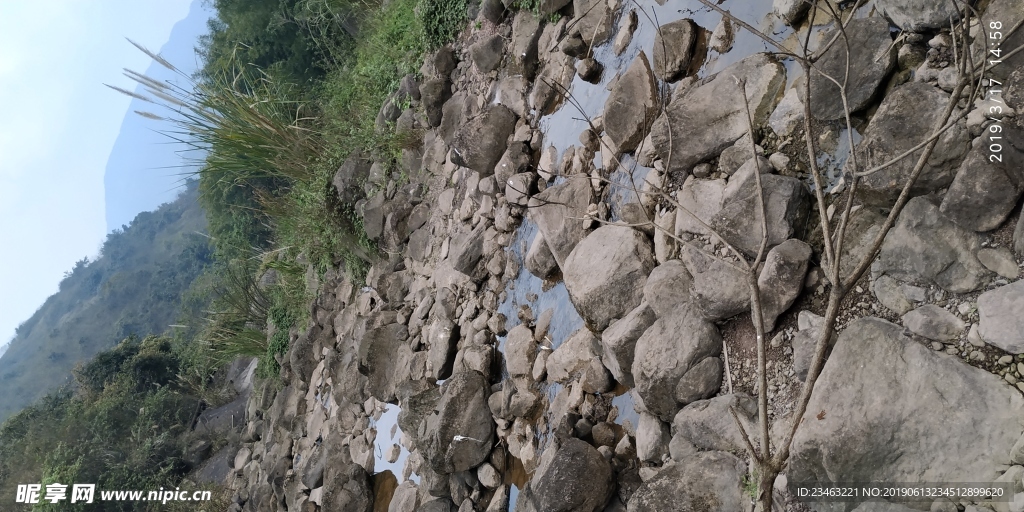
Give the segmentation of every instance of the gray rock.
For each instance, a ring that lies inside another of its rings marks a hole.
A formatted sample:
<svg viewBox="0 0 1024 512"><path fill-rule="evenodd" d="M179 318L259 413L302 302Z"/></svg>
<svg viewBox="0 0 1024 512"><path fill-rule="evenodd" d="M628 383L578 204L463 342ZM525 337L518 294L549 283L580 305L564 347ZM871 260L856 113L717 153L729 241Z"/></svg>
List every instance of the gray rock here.
<svg viewBox="0 0 1024 512"><path fill-rule="evenodd" d="M388 507L387 512L416 512L419 502L416 484L409 480L400 483L396 489L393 496L391 502Z"/></svg>
<svg viewBox="0 0 1024 512"><path fill-rule="evenodd" d="M580 383L582 390L586 393L598 395L609 392L614 388L614 384L612 376L609 371L601 361L599 357L594 357L590 361L581 378Z"/></svg>
<svg viewBox="0 0 1024 512"><path fill-rule="evenodd" d="M755 398L742 393L730 394L691 403L678 412L672 420L672 429L674 436L685 440L699 450L716 450L742 452L746 449L741 434L730 411L735 410L745 430L749 433L756 433L757 403Z"/></svg>
<svg viewBox="0 0 1024 512"><path fill-rule="evenodd" d="M641 485L629 500L627 508L628 512L660 512L700 510L745 511L750 509L750 498L744 493L742 480L747 471L746 466L740 459L730 453L714 451L698 453L683 463L678 463L667 466Z"/></svg>
<svg viewBox="0 0 1024 512"><path fill-rule="evenodd" d="M949 95L941 90L924 82L910 82L896 88L886 95L857 146L857 151L864 154L871 154L874 162L882 163L902 154L919 144L934 127L948 103ZM961 120L940 137L922 172L911 188L911 195L922 195L944 188L952 182L956 169L969 147L965 121ZM859 195L866 204L889 207L894 203L921 154L921 149L886 168L860 179Z"/></svg>
<svg viewBox="0 0 1024 512"><path fill-rule="evenodd" d="M607 422L599 422L591 429L591 435L594 442L598 447L612 447L615 443L615 431L611 424Z"/></svg>
<svg viewBox="0 0 1024 512"><path fill-rule="evenodd" d="M369 476L363 468L357 464L352 464L350 459L348 464L328 464L325 471L322 500L321 505L324 510L351 510L357 512L369 512L373 510L373 487Z"/></svg>
<svg viewBox="0 0 1024 512"><path fill-rule="evenodd" d="M577 245L566 259L563 268L565 286L572 302L579 313L594 330L601 331L613 320L621 317L641 303L643 296L643 288L648 276L655 265L651 241L640 232L628 227L613 225L608 225L599 228L590 234Z"/></svg>
<svg viewBox="0 0 1024 512"><path fill-rule="evenodd" d="M495 166L506 150L509 136L513 133L516 122L516 114L503 105L488 105L481 113L469 120L456 132L452 146L452 161L457 164L475 170L483 177L493 174Z"/></svg>
<svg viewBox="0 0 1024 512"><path fill-rule="evenodd" d="M429 346L427 359L429 366L428 376L436 380L446 379L451 376L459 339L458 329L452 321L443 317L435 317L425 332L425 341Z"/></svg>
<svg viewBox="0 0 1024 512"><path fill-rule="evenodd" d="M862 207L853 211L847 225L846 235L840 258L840 277L845 280L850 276L862 260L866 257L879 233L885 218L871 208ZM827 275L832 275L827 263L823 262L823 267ZM837 212L836 217L842 214Z"/></svg>
<svg viewBox="0 0 1024 512"><path fill-rule="evenodd" d="M800 329L794 336L792 341L793 351L793 363L795 375L801 381L805 379L811 365L817 343L824 325L824 318L807 311L801 311L798 318ZM834 331L830 336L826 350L826 356L835 344L836 338Z"/></svg>
<svg viewBox="0 0 1024 512"><path fill-rule="evenodd" d="M650 412L665 421L671 421L680 406L674 397L675 385L691 367L705 358L719 355L721 348L721 337L716 327L704 319L692 306L682 305L669 314L660 318L637 340L635 355L631 371L636 385L635 389Z"/></svg>
<svg viewBox="0 0 1024 512"><path fill-rule="evenodd" d="M790 239L769 251L765 259L764 266L758 278L758 286L762 309L764 330L768 332L774 330L777 318L793 304L802 290L804 281L813 251L809 245L797 239Z"/></svg>
<svg viewBox="0 0 1024 512"><path fill-rule="evenodd" d="M655 36L653 53L654 67L658 77L665 81L674 82L682 76L689 66L693 53L694 44L699 29L691 19L682 19L661 26Z"/></svg>
<svg viewBox="0 0 1024 512"><path fill-rule="evenodd" d="M787 89L782 99L770 115L767 122L768 126L780 137L785 137L791 135L803 126L804 122L804 109L798 88L803 77L799 77L796 82L797 86ZM802 3L804 0L798 0Z"/></svg>
<svg viewBox="0 0 1024 512"><path fill-rule="evenodd" d="M1007 279L1016 279L1019 275L1019 269L1016 261L1012 253L1007 248L981 248L977 253L977 258L986 268Z"/></svg>
<svg viewBox="0 0 1024 512"><path fill-rule="evenodd" d="M633 387L634 383L631 371L634 358L636 341L654 322L656 318L655 312L647 303L643 303L621 319L611 323L601 336L603 351L602 361L612 374L615 380L628 387Z"/></svg>
<svg viewBox="0 0 1024 512"><path fill-rule="evenodd" d="M579 329L553 351L547 360L546 365L549 381L565 383L572 379L581 375L585 371L592 360L598 358L602 349L600 343L594 335L587 329Z"/></svg>
<svg viewBox="0 0 1024 512"><path fill-rule="evenodd" d="M1001 349L1014 354L1024 353L1024 315L1021 314L1024 309L1024 281L1018 281L986 292L980 295L978 299L979 327L979 334L984 341Z"/></svg>
<svg viewBox="0 0 1024 512"><path fill-rule="evenodd" d="M682 243L680 247L680 257L693 281L691 291L692 303L707 320L714 321L726 319L749 310L751 296L746 273L714 255L697 248L689 243Z"/></svg>
<svg viewBox="0 0 1024 512"><path fill-rule="evenodd" d="M541 279L548 279L554 276L559 270L558 263L555 259L541 233L537 233L527 253L525 260L525 265L528 271L533 275Z"/></svg>
<svg viewBox="0 0 1024 512"><path fill-rule="evenodd" d="M794 26L801 21L808 11L809 5L805 0L774 0L773 5L773 12L790 26Z"/></svg>
<svg viewBox="0 0 1024 512"><path fill-rule="evenodd" d="M469 48L470 57L479 71L483 73L487 73L497 68L501 61L504 50L504 41L500 34L494 34L472 44Z"/></svg>
<svg viewBox="0 0 1024 512"><path fill-rule="evenodd" d="M512 22L512 38L510 43L508 64L509 74L522 74L527 81L533 78L537 68L538 60L538 41L541 35L540 18L527 10L518 10ZM568 0L542 0L541 5L542 10L547 5L556 4L560 2L568 2Z"/></svg>
<svg viewBox="0 0 1024 512"><path fill-rule="evenodd" d="M677 199L680 205L676 212L676 217L674 223L674 232L677 237L685 233L707 236L711 235L711 231L704 226L711 223L723 207L727 182L723 179L711 180L701 179L691 176L686 179L681 189L677 193Z"/></svg>
<svg viewBox="0 0 1024 512"><path fill-rule="evenodd" d="M515 508L516 512L575 511L584 512L594 512L602 510L614 488L612 471L607 461L595 448L583 441L575 438L569 438L558 446L551 442L542 456L542 461L530 481L520 494Z"/></svg>
<svg viewBox="0 0 1024 512"><path fill-rule="evenodd" d="M468 276L472 276L478 264L481 260L483 256L483 250L485 225L481 223L473 231L461 233L452 238L449 248L448 259L451 263L454 269Z"/></svg>
<svg viewBox="0 0 1024 512"><path fill-rule="evenodd" d="M791 491L798 484L860 481L895 482L923 480L949 482L978 480L991 482L1007 467L1010 449L1021 435L1020 416L1024 401L1019 392L1006 386L999 377L932 350L902 334L902 327L874 318L857 319L844 330L815 387L805 417L793 441L787 476ZM820 510L847 510L857 503L837 504Z"/></svg>
<svg viewBox="0 0 1024 512"><path fill-rule="evenodd" d="M920 285L935 285L954 293L964 293L982 288L990 274L980 263L975 255L981 244L977 235L958 226L944 216L934 204L921 196L908 201L894 228L888 234L871 271L876 275L889 275L900 280Z"/></svg>
<svg viewBox="0 0 1024 512"><path fill-rule="evenodd" d="M764 172L771 168L766 160L760 157L745 164L731 177L723 195L723 207L713 218L709 224L720 236L750 257L755 255L760 247L763 235L755 173L759 169ZM761 182L767 214L768 242L767 249L772 248L791 238L800 238L807 222L810 194L803 182L796 178L771 174L761 174Z"/></svg>
<svg viewBox="0 0 1024 512"><path fill-rule="evenodd" d="M522 118L529 114L529 109L527 101L527 92L529 88L529 84L524 76L520 75L515 75L502 78L493 85L492 92L492 101L502 104L511 110L518 116Z"/></svg>
<svg viewBox="0 0 1024 512"><path fill-rule="evenodd" d="M342 204L353 205L363 196L363 184L368 177L372 161L367 158L360 152L355 152L349 156L336 172L332 180L332 184L337 193Z"/></svg>
<svg viewBox="0 0 1024 512"><path fill-rule="evenodd" d="M675 387L675 398L678 403L685 405L711 396L718 392L722 383L723 369L722 361L717 357L709 357L700 361L684 374Z"/></svg>
<svg viewBox="0 0 1024 512"><path fill-rule="evenodd" d="M659 107L656 83L649 61L645 53L641 51L626 71L615 82L604 108L604 121L605 131L618 151L625 152L632 152L646 136L658 112Z"/></svg>
<svg viewBox="0 0 1024 512"><path fill-rule="evenodd" d="M570 86L575 73L572 58L561 52L550 52L541 68L530 94L530 106L537 111L538 115L550 114L560 103L564 93Z"/></svg>
<svg viewBox="0 0 1024 512"><path fill-rule="evenodd" d="M951 3L937 3L926 0L878 0L874 6L895 25L905 31L923 31L929 29L949 28L950 21L957 22L960 18L960 14L956 5Z"/></svg>
<svg viewBox="0 0 1024 512"><path fill-rule="evenodd" d="M577 61L575 68L578 75L585 81L596 84L600 81L604 67L600 62L593 58L588 57Z"/></svg>
<svg viewBox="0 0 1024 512"><path fill-rule="evenodd" d="M945 309L933 304L926 304L904 315L902 319L904 326L914 333L929 339L937 341L947 341L956 340L966 327L966 324L955 315Z"/></svg>
<svg viewBox="0 0 1024 512"><path fill-rule="evenodd" d="M671 171L688 172L695 165L713 157L748 133L749 123L741 90L736 81L742 79L746 81L746 97L755 127L762 126L774 109L785 82L785 69L776 58L760 52L722 70L711 82L690 89L684 94L675 95L663 115L654 124L651 131L653 142L663 160L671 163Z"/></svg>
<svg viewBox="0 0 1024 512"><path fill-rule="evenodd" d="M671 437L669 426L657 417L641 411L636 432L636 445L637 457L642 461L661 463L663 458L668 452L668 447Z"/></svg>
<svg viewBox="0 0 1024 512"><path fill-rule="evenodd" d="M752 149L748 138L743 138L733 145L723 150L719 157L718 168L719 172L732 176L745 164L749 162L753 157ZM758 163L767 163L767 161Z"/></svg>
<svg viewBox="0 0 1024 512"><path fill-rule="evenodd" d="M872 284L871 289L874 295L882 305L901 316L913 309L913 305L904 294L898 281L887 275L883 275L876 278Z"/></svg>
<svg viewBox="0 0 1024 512"><path fill-rule="evenodd" d="M443 107L446 101L452 97L451 84L447 78L436 78L425 81L420 87L421 103L425 111L428 124L432 127L436 127L441 125L443 112Z"/></svg>
<svg viewBox="0 0 1024 512"><path fill-rule="evenodd" d="M509 204L521 206L528 206L530 195L534 193L535 174L530 172L519 172L503 180L505 197ZM503 165L515 165L511 162L504 162L500 161L496 169L503 169Z"/></svg>
<svg viewBox="0 0 1024 512"><path fill-rule="evenodd" d="M518 325L510 330L505 341L505 359L506 367L510 375L514 376L523 375L530 375L537 353L537 344L534 340L533 334L527 326L523 325Z"/></svg>
<svg viewBox="0 0 1024 512"><path fill-rule="evenodd" d="M410 362L412 358L412 350L407 342L408 331L405 325L394 323L366 331L359 344L359 372L367 376L367 392L376 399L387 403L395 400L397 387L409 377Z"/></svg>
<svg viewBox="0 0 1024 512"><path fill-rule="evenodd" d="M613 32L613 25L615 14L606 0L573 0L573 11L577 17L573 19L574 25L571 30L580 37L587 46L593 48L599 46L610 38Z"/></svg>
<svg viewBox="0 0 1024 512"><path fill-rule="evenodd" d="M644 289L644 300L658 316L664 315L679 305L688 302L690 298L690 290L692 286L692 279L683 262L679 260L670 260L654 268L648 277Z"/></svg>
<svg viewBox="0 0 1024 512"><path fill-rule="evenodd" d="M442 385L442 396L436 407L436 414L428 415L424 421L425 435L420 439L425 461L434 471L444 474L468 470L477 466L488 458L491 452L494 429L491 412L488 406L489 386L484 376L472 371L459 371Z"/></svg>
<svg viewBox="0 0 1024 512"><path fill-rule="evenodd" d="M585 225L579 213L586 211L591 201L593 190L588 179L583 176L573 176L563 183L549 187L531 198L528 217L536 223L559 267L564 269L566 259L579 242L586 236Z"/></svg>
<svg viewBox="0 0 1024 512"><path fill-rule="evenodd" d="M832 79L845 84L846 98L851 113L859 111L866 107L874 95L877 88L893 68L896 56L890 35L888 22L879 18L863 18L850 21L845 30L846 40L840 39L828 49L816 64L811 75L811 94L810 109L813 117L820 120L834 120L844 118L845 114L840 88ZM824 37L826 41L835 35L835 30Z"/></svg>
<svg viewBox="0 0 1024 512"><path fill-rule="evenodd" d="M976 142L961 165L942 202L940 209L948 217L966 228L981 232L996 229L1007 219L1024 191L1024 130L1011 123L1004 123L1001 161L990 161L989 144L984 138Z"/></svg>

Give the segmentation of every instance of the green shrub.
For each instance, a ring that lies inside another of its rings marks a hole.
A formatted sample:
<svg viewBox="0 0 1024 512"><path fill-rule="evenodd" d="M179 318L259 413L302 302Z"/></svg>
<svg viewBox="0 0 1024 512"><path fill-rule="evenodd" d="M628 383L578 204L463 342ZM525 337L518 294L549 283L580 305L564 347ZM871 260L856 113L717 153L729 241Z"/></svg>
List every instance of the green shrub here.
<svg viewBox="0 0 1024 512"><path fill-rule="evenodd" d="M454 40L465 26L467 18L467 0L422 0L417 8L424 30L427 46L432 49L448 43Z"/></svg>

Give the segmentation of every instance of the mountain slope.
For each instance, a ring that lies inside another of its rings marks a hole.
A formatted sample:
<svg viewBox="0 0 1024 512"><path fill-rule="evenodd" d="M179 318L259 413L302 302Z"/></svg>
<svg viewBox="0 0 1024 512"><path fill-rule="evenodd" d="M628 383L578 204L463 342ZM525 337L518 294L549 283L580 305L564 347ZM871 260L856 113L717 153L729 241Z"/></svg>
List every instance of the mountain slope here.
<svg viewBox="0 0 1024 512"><path fill-rule="evenodd" d="M0 359L0 421L67 381L75 364L89 359L100 351L111 347L130 334L146 335L163 333L178 319L183 294L212 260L212 252L207 238L201 234L206 228L205 216L198 202L198 186L190 182L178 198L152 212L141 212L124 231L117 229L109 234L96 261L81 260L66 274L57 293L49 297L33 316L19 326L9 348Z"/></svg>

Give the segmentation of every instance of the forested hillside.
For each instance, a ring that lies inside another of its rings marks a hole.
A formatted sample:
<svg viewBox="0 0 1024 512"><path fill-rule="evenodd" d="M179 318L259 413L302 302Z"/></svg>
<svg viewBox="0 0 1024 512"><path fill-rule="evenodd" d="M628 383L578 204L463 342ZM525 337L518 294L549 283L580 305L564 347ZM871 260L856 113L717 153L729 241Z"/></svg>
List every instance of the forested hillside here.
<svg viewBox="0 0 1024 512"><path fill-rule="evenodd" d="M70 379L72 369L77 363L87 361L100 351L109 349L128 336L164 333L178 320L184 293L212 260L210 244L205 235L206 227L205 216L198 202L198 185L191 181L175 201L163 205L155 211L140 213L131 224L110 232L95 262L85 257L66 273L57 293L48 298L32 317L19 326L7 352L0 360L0 420L4 419Z"/></svg>

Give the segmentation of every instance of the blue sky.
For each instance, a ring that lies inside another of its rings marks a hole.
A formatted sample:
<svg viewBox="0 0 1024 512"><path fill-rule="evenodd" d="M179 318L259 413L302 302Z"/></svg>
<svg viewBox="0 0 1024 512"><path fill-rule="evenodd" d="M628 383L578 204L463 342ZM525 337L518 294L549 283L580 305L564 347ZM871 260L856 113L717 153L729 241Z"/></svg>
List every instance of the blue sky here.
<svg viewBox="0 0 1024 512"><path fill-rule="evenodd" d="M0 121L0 239L4 248L0 258L0 346L12 339L15 327L29 317L56 288L64 272L83 256L95 257L106 233L103 178L106 161L131 99L104 87L102 83L123 84L122 68L146 70L150 59L126 42L126 36L155 51L165 43L174 24L186 16L192 0L5 0L0 3L0 96L4 104Z"/></svg>

